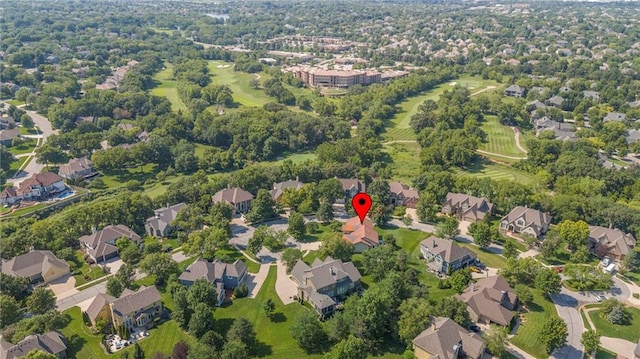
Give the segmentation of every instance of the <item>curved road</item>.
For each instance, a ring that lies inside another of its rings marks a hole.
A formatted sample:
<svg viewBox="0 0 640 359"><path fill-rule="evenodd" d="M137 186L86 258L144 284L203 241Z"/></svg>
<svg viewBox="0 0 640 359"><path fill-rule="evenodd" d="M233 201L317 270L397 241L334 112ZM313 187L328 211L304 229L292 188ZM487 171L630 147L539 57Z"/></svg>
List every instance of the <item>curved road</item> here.
<svg viewBox="0 0 640 359"><path fill-rule="evenodd" d="M23 181L36 173L40 173L44 167L44 165L37 162L33 156L32 158L27 160L29 164L13 177L6 180L15 186L19 185ZM28 115L32 118L35 124L41 132L42 141L41 144L45 143L47 138L48 137L53 134L58 134L57 130L54 131L48 119L34 111L26 111Z"/></svg>

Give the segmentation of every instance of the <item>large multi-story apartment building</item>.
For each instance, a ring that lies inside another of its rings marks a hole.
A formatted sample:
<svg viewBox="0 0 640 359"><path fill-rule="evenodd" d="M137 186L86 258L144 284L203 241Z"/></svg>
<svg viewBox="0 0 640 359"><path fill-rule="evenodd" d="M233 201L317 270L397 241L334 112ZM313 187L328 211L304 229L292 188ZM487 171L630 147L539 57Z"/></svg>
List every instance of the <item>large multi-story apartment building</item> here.
<svg viewBox="0 0 640 359"><path fill-rule="evenodd" d="M382 81L380 72L376 71L350 70L332 70L310 67L299 67L290 69L293 75L301 80L311 87L346 88L359 84L363 85L367 85L375 83L379 83Z"/></svg>

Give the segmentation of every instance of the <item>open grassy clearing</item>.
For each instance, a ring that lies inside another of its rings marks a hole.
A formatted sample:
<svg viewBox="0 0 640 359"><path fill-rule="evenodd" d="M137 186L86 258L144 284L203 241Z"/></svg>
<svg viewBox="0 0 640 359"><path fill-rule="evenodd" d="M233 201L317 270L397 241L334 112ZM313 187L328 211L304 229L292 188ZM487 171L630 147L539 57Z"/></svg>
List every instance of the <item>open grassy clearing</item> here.
<svg viewBox="0 0 640 359"><path fill-rule="evenodd" d="M406 184L411 184L413 180L421 173L420 166L420 153L421 149L419 145L415 143L392 143L384 146L383 150L389 154L393 161L392 167L393 179Z"/></svg>
<svg viewBox="0 0 640 359"><path fill-rule="evenodd" d="M251 80L256 78L256 74L250 74L242 72L235 72L233 69L233 63L229 63L221 61L209 61L208 66L212 79L212 83L222 85L226 85L230 87L233 93L233 100L243 106L252 107L260 107L266 103L271 102L275 102L275 100L266 95L263 90L251 88L250 84ZM259 74L261 83L266 79L265 74Z"/></svg>
<svg viewBox="0 0 640 359"><path fill-rule="evenodd" d="M640 319L640 309L632 307L627 307L627 309L631 315L631 321L625 325L618 325L610 323L608 320L600 317L600 310L593 310L588 313L589 316L596 328L601 333L605 333L605 336L624 339L636 343L640 338Z"/></svg>
<svg viewBox="0 0 640 359"><path fill-rule="evenodd" d="M513 344L540 359L545 359L549 357L541 340L541 332L545 322L553 317L558 317L556 310L552 302L545 297L539 290L531 289L534 296L533 302L529 306L529 312L524 314L525 319L518 329L516 335L510 340Z"/></svg>
<svg viewBox="0 0 640 359"><path fill-rule="evenodd" d="M151 90L151 94L153 95L166 97L170 102L174 111L181 110L187 110L186 106L179 97L177 89L177 81L173 79L173 65L165 62L165 69L161 71L154 76L154 80L158 82L158 86Z"/></svg>
<svg viewBox="0 0 640 359"><path fill-rule="evenodd" d="M529 185L534 184L535 181L532 175L526 173L504 165L496 164L486 160L482 160L475 163L464 171L459 171L460 174L480 178L488 177L494 180L507 180L516 181L520 183Z"/></svg>
<svg viewBox="0 0 640 359"><path fill-rule="evenodd" d="M32 138L24 138L23 140L24 142L17 146L12 146L7 149L14 155L24 154L33 152L34 151L37 144L37 140Z"/></svg>
<svg viewBox="0 0 640 359"><path fill-rule="evenodd" d="M487 135L486 142L480 143L479 149L493 153L511 156L521 157L526 155L526 153L522 152L517 146L514 135L514 131L508 126L505 126L499 123L498 117L489 115L485 116L481 127Z"/></svg>

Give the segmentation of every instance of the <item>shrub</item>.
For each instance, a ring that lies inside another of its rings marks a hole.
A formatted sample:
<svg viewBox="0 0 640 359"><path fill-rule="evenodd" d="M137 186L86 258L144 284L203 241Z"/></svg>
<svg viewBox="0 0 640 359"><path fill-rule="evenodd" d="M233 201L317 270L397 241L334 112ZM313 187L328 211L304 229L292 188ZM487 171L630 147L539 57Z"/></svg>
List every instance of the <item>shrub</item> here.
<svg viewBox="0 0 640 359"><path fill-rule="evenodd" d="M234 289L233 295L235 298L239 298L246 297L248 294L248 289L247 285L243 283L243 284L239 286Z"/></svg>
<svg viewBox="0 0 640 359"><path fill-rule="evenodd" d="M616 306L612 308L612 309L607 316L607 319L610 323L620 325L624 324L629 322L630 316L628 312L620 305L621 306Z"/></svg>
<svg viewBox="0 0 640 359"><path fill-rule="evenodd" d="M305 224L307 233L311 234L316 233L319 231L319 224L316 222L309 222Z"/></svg>

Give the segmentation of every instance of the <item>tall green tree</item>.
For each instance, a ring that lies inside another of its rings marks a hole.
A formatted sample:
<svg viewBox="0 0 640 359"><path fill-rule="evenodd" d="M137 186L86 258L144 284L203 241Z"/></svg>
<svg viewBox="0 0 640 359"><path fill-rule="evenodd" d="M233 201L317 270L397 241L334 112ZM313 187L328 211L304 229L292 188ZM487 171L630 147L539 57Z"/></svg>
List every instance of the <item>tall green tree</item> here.
<svg viewBox="0 0 640 359"><path fill-rule="evenodd" d="M427 300L420 298L412 298L407 299L401 303L399 310L401 314L398 323L398 333L401 339L407 344L411 343L412 340L426 328L430 320L431 308Z"/></svg>
<svg viewBox="0 0 640 359"><path fill-rule="evenodd" d="M506 352L505 346L508 338L508 334L506 328L495 325L491 325L488 331L485 332L484 337L486 341L487 345L487 349L496 357L501 358L505 358Z"/></svg>
<svg viewBox="0 0 640 359"><path fill-rule="evenodd" d="M566 242L569 248L573 250L583 246L586 246L589 235L589 228L587 223L581 220L577 221L565 220L558 224L558 231L562 240Z"/></svg>
<svg viewBox="0 0 640 359"><path fill-rule="evenodd" d="M275 202L269 192L263 189L260 189L257 194L255 199L251 202L251 208L246 215L247 221L254 223L258 223L266 220L275 218L277 215Z"/></svg>
<svg viewBox="0 0 640 359"><path fill-rule="evenodd" d="M550 268L541 268L535 278L535 287L540 290L546 293L547 295L552 294L556 294L560 292L561 286L561 277L554 269Z"/></svg>
<svg viewBox="0 0 640 359"><path fill-rule="evenodd" d="M189 331L194 337L199 338L203 336L207 331L214 329L214 321L213 310L208 304L200 302L196 305L193 311L193 313L189 321Z"/></svg>
<svg viewBox="0 0 640 359"><path fill-rule="evenodd" d="M134 350L133 359L145 359L145 354L143 350L138 343L135 343L134 348Z"/></svg>
<svg viewBox="0 0 640 359"><path fill-rule="evenodd" d="M15 323L20 320L21 316L20 311L19 312L20 307L17 301L13 297L5 295L0 295L0 326L5 327L11 324Z"/></svg>
<svg viewBox="0 0 640 359"><path fill-rule="evenodd" d="M297 343L299 347L303 349L306 353L311 353L320 349L319 343L323 343L326 339L326 335L315 313L307 310L303 312L295 318L290 330L292 336Z"/></svg>
<svg viewBox="0 0 640 359"><path fill-rule="evenodd" d="M458 232L459 222L456 218L452 217L445 217L444 221L436 226L436 236L449 239L453 238Z"/></svg>
<svg viewBox="0 0 640 359"><path fill-rule="evenodd" d="M492 237L492 233L491 228L489 224L483 221L471 224L469 227L469 232L473 237L474 241L478 246L482 247L486 247L491 243Z"/></svg>
<svg viewBox="0 0 640 359"><path fill-rule="evenodd" d="M55 310L56 306L56 301L52 291L48 289L42 288L36 288L33 292L27 299L27 308L31 314L43 314L51 310Z"/></svg>
<svg viewBox="0 0 640 359"><path fill-rule="evenodd" d="M297 240L303 240L306 234L306 229L304 221L304 218L302 214L294 211L292 211L289 216L288 223L288 232L291 236Z"/></svg>
<svg viewBox="0 0 640 359"><path fill-rule="evenodd" d="M369 347L366 342L362 339L352 335L336 344L329 353L325 354L324 359L366 359L369 351Z"/></svg>
<svg viewBox="0 0 640 359"><path fill-rule="evenodd" d="M242 317L235 320L227 333L227 341L239 341L245 344L249 350L253 350L256 346L257 342L257 336L253 325L250 321L243 317Z"/></svg>
<svg viewBox="0 0 640 359"><path fill-rule="evenodd" d="M581 343L584 347L585 353L590 357L594 357L595 353L599 347L600 343L600 334L595 330L590 329L582 333Z"/></svg>
<svg viewBox="0 0 640 359"><path fill-rule="evenodd" d="M283 252L282 257L282 261L286 266L287 268L287 272L290 272L293 268L297 262L299 260L303 257L302 253L299 249L293 248L286 248Z"/></svg>
<svg viewBox="0 0 640 359"><path fill-rule="evenodd" d="M540 338L542 342L545 346L547 353L550 354L556 349L566 344L568 333L567 325L560 317L552 317L545 322L540 333Z"/></svg>
<svg viewBox="0 0 640 359"><path fill-rule="evenodd" d="M339 259L345 262L350 261L354 251L353 245L342 238L342 234L338 233L325 233L322 237L322 244L319 253L319 257L324 258L329 255L334 259Z"/></svg>

